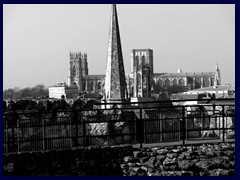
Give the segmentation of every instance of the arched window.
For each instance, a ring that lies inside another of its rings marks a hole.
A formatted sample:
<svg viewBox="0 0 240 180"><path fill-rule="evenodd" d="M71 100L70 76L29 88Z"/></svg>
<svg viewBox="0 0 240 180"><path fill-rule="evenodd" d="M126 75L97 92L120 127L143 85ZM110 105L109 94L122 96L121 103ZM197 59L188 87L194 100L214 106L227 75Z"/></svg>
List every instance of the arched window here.
<svg viewBox="0 0 240 180"><path fill-rule="evenodd" d="M170 86L170 81L171 80L167 79L165 81L165 86L168 87Z"/></svg>
<svg viewBox="0 0 240 180"><path fill-rule="evenodd" d="M209 85L209 79L207 78L203 78L203 87L208 87Z"/></svg>
<svg viewBox="0 0 240 180"><path fill-rule="evenodd" d="M135 67L137 68L139 65L139 56L136 56L135 59Z"/></svg>
<svg viewBox="0 0 240 180"><path fill-rule="evenodd" d="M87 90L85 89L86 87L86 81L87 80L83 81L82 88L83 91Z"/></svg>
<svg viewBox="0 0 240 180"><path fill-rule="evenodd" d="M185 84L185 80L181 78L179 81L179 85L182 86L186 85Z"/></svg>
<svg viewBox="0 0 240 180"><path fill-rule="evenodd" d="M162 80L160 79L157 81L159 86L162 86Z"/></svg>
<svg viewBox="0 0 240 180"><path fill-rule="evenodd" d="M103 82L102 87L102 92L105 92L105 82Z"/></svg>
<svg viewBox="0 0 240 180"><path fill-rule="evenodd" d="M212 77L211 80L211 86L214 86L214 77Z"/></svg>
<svg viewBox="0 0 240 180"><path fill-rule="evenodd" d="M72 73L73 77L77 76L76 75L76 68L77 67L73 66Z"/></svg>
<svg viewBox="0 0 240 180"><path fill-rule="evenodd" d="M77 83L75 82L74 81L72 85L77 87Z"/></svg>
<svg viewBox="0 0 240 180"><path fill-rule="evenodd" d="M101 82L98 82L98 84L97 88L100 89L101 89Z"/></svg>
<svg viewBox="0 0 240 180"><path fill-rule="evenodd" d="M177 79L173 79L173 85L175 85L176 87L177 83Z"/></svg>
<svg viewBox="0 0 240 180"><path fill-rule="evenodd" d="M145 65L145 56L143 54L142 59L142 65Z"/></svg>
<svg viewBox="0 0 240 180"><path fill-rule="evenodd" d="M201 86L201 81L199 77L196 77L195 80L195 88L200 88Z"/></svg>
<svg viewBox="0 0 240 180"><path fill-rule="evenodd" d="M93 91L94 87L94 82L91 82L90 85L89 90L92 91Z"/></svg>
<svg viewBox="0 0 240 180"><path fill-rule="evenodd" d="M147 84L148 82L149 73L148 68L145 67L143 70L143 81L142 79L143 83L143 84Z"/></svg>
<svg viewBox="0 0 240 180"><path fill-rule="evenodd" d="M137 81L138 85L141 85L141 74L138 74L137 77Z"/></svg>
<svg viewBox="0 0 240 180"><path fill-rule="evenodd" d="M143 76L143 84L146 84L147 82L147 75L145 73Z"/></svg>

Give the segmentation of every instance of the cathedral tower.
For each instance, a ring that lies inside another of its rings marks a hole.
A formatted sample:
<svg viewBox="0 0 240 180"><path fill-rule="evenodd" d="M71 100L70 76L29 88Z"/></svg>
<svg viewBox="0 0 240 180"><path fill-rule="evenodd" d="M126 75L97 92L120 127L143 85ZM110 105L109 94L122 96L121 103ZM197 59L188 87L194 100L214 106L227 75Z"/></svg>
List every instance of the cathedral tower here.
<svg viewBox="0 0 240 180"><path fill-rule="evenodd" d="M70 52L70 65L68 81L68 86L77 86L78 88L78 90L82 91L83 86L82 88L83 77L84 75L88 75L88 68L87 59L87 55L86 53L82 54L80 52L76 53L74 53Z"/></svg>
<svg viewBox="0 0 240 180"><path fill-rule="evenodd" d="M108 103L109 102L122 102L126 100L127 96L127 88L125 74L123 58L122 53L121 42L119 28L116 4L113 4L112 6L110 27L108 45L107 60L107 64L105 80L105 97Z"/></svg>
<svg viewBox="0 0 240 180"><path fill-rule="evenodd" d="M133 74L133 97L136 98L149 98L151 94L151 88L153 72L153 51L150 49L135 49L131 51L131 74Z"/></svg>
<svg viewBox="0 0 240 180"><path fill-rule="evenodd" d="M84 55L83 53L81 57L82 67L82 74L83 76L88 75L89 71L88 68L87 55L85 52Z"/></svg>

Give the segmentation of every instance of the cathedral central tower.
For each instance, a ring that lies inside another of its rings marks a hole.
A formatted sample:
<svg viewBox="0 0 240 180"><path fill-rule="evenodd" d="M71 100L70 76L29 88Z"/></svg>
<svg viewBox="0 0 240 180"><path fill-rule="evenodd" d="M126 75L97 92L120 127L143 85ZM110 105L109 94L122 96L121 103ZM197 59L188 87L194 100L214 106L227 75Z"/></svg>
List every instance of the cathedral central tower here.
<svg viewBox="0 0 240 180"><path fill-rule="evenodd" d="M127 88L125 74L123 58L122 52L120 35L119 28L117 12L116 4L112 4L111 18L109 36L108 44L107 59L107 64L105 80L105 95L107 102L121 102L127 99Z"/></svg>

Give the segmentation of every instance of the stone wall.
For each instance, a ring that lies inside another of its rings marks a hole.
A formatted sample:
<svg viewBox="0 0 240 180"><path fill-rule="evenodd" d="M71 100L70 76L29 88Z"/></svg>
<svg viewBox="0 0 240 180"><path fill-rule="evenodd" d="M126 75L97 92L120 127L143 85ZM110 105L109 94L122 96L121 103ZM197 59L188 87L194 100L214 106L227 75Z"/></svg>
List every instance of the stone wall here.
<svg viewBox="0 0 240 180"><path fill-rule="evenodd" d="M208 144L189 146L182 146L143 148L134 148L131 146L94 147L79 148L70 150L65 150L38 152L33 152L4 155L4 175L20 175L29 176L33 175L50 176L225 176L235 175L235 143L222 143L220 144Z"/></svg>
<svg viewBox="0 0 240 180"><path fill-rule="evenodd" d="M132 146L114 146L110 147L92 147L80 148L69 150L62 150L54 151L56 150L41 152L30 152L15 154L11 154L4 156L4 175L31 176L105 176L114 176L122 176L122 171L120 165L124 157L132 155Z"/></svg>
<svg viewBox="0 0 240 180"><path fill-rule="evenodd" d="M133 156L129 156L124 158L124 163L121 164L121 168L123 169L123 174L129 176L228 176L235 175L235 144L202 144L204 145L186 146L164 147L146 148L138 149L134 149Z"/></svg>

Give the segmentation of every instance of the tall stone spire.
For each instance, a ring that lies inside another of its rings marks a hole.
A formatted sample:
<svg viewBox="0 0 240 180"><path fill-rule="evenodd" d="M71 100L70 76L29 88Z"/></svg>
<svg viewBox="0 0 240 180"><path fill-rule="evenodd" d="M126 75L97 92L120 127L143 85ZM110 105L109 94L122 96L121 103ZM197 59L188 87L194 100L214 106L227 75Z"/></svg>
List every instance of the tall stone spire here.
<svg viewBox="0 0 240 180"><path fill-rule="evenodd" d="M220 70L217 63L216 62L215 71L215 75L214 82L214 86L221 85L221 79Z"/></svg>
<svg viewBox="0 0 240 180"><path fill-rule="evenodd" d="M107 60L107 64L105 80L105 92L106 100L109 101L116 101L118 102L126 99L127 97L127 88L125 74L123 58L122 53L121 42L119 28L117 12L116 4L112 4L111 18L109 36L108 45Z"/></svg>

